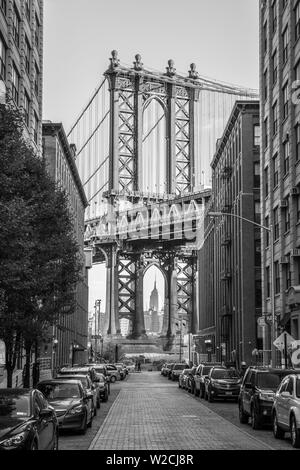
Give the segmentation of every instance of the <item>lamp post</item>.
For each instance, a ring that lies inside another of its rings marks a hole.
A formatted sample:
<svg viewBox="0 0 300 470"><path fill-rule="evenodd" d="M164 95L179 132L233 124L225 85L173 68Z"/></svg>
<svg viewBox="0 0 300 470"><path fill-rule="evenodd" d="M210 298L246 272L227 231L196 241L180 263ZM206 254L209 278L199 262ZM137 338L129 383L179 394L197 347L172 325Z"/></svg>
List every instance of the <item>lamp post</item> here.
<svg viewBox="0 0 300 470"><path fill-rule="evenodd" d="M245 221L266 231L270 234L270 259L271 267L270 265L271 288L271 293L270 291L271 299L271 314L272 318L271 337L271 356L272 366L275 367L276 363L276 351L275 347L274 342L276 338L275 323L275 297L274 274L274 233L272 224L268 227L241 216L233 213L219 212L209 212L207 216L214 217L219 217L228 216L239 219Z"/></svg>
<svg viewBox="0 0 300 470"><path fill-rule="evenodd" d="M97 358L98 346L98 337L99 331L100 315L101 299L96 299L95 302L94 309L95 307L95 352L94 350L95 358L95 362Z"/></svg>

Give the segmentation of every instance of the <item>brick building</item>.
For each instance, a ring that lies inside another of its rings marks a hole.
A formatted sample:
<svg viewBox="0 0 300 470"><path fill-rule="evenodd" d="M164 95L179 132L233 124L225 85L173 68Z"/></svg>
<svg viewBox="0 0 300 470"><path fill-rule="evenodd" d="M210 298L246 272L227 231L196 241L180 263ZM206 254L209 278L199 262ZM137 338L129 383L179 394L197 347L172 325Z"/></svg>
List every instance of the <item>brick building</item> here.
<svg viewBox="0 0 300 470"><path fill-rule="evenodd" d="M204 225L204 243L199 252L199 330L196 341L199 353L206 354L217 360L235 361L239 364L243 361L251 362L253 348L261 347L262 332L257 324L257 319L261 314L261 274L260 229L238 218L243 217L260 224L260 148L259 103L255 101L237 101L232 112L222 137L218 140L216 152L212 161L212 193L211 200L206 209ZM233 215L209 217L210 212L227 213Z"/></svg>
<svg viewBox="0 0 300 470"><path fill-rule="evenodd" d="M16 105L24 110L25 126L25 136L29 138L32 143L38 150L41 154L42 132L42 85L43 63L43 0L0 0L0 82L4 82L7 94L13 101Z"/></svg>
<svg viewBox="0 0 300 470"><path fill-rule="evenodd" d="M261 152L261 165L262 183L261 187L262 223L273 227L274 239L274 294L276 326L276 336L284 329L296 339L300 339L300 103L299 99L300 71L300 0L279 1L260 1L260 72L262 147ZM263 290L263 311L271 314L271 260L270 239L265 232L262 238ZM266 325L264 333L264 349L271 349L271 338L270 325Z"/></svg>
<svg viewBox="0 0 300 470"><path fill-rule="evenodd" d="M75 147L69 145L63 126L59 123L43 122L43 155L47 163L49 172L58 184L60 188L66 190L69 198L70 210L73 217L76 238L81 251L82 258L85 259L84 245L84 212L88 204L75 162ZM74 363L85 362L88 358L88 269L92 265L86 262L82 274L82 280L78 282L76 293L76 310L74 314L68 315L62 315L57 326L53 330L48 344L44 344L44 349L41 353L41 357L50 359L53 352L53 368L63 364L74 362Z"/></svg>

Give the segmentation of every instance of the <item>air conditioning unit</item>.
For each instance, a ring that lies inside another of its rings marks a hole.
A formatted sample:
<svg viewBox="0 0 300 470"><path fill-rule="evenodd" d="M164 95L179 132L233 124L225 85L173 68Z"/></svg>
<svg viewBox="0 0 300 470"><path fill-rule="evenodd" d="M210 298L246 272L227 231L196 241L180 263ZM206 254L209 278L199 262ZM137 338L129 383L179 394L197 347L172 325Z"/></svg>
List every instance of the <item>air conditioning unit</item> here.
<svg viewBox="0 0 300 470"><path fill-rule="evenodd" d="M299 187L295 186L296 187L292 187L290 193L291 196L298 196L300 193Z"/></svg>
<svg viewBox="0 0 300 470"><path fill-rule="evenodd" d="M294 257L300 257L300 249L295 249L291 250L291 256Z"/></svg>
<svg viewBox="0 0 300 470"><path fill-rule="evenodd" d="M288 200L286 199L284 199L280 201L280 207L283 208L287 208L288 206Z"/></svg>

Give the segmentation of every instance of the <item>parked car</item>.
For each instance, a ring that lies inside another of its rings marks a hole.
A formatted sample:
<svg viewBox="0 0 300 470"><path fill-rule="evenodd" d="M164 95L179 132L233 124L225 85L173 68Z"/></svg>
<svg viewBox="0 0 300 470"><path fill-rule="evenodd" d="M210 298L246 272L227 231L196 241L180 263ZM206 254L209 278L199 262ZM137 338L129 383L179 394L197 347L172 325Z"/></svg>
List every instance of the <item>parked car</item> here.
<svg viewBox="0 0 300 470"><path fill-rule="evenodd" d="M284 377L295 372L295 370L266 368L258 367L249 367L245 373L241 387L239 398L239 418L241 423L247 423L250 416L251 418L252 429L258 429L263 425L272 424L272 409L276 390Z"/></svg>
<svg viewBox="0 0 300 470"><path fill-rule="evenodd" d="M235 369L216 366L212 367L205 379L205 397L209 402L213 402L216 398L228 399L234 398L237 402L239 395L241 383L241 379L239 373Z"/></svg>
<svg viewBox="0 0 300 470"><path fill-rule="evenodd" d="M91 397L85 391L80 380L66 380L62 378L60 379L53 379L41 381L37 385L37 389L41 391L46 399L54 408L58 419L59 429L77 430L84 434L86 433L87 427L91 427L93 418L93 410Z"/></svg>
<svg viewBox="0 0 300 470"><path fill-rule="evenodd" d="M107 384L108 394L110 394L110 378L107 369L106 364L98 363L92 363L94 364L89 364L92 366L95 371L97 375L100 374L104 375L105 379ZM98 385L96 380L96 382L95 381L97 387Z"/></svg>
<svg viewBox="0 0 300 470"><path fill-rule="evenodd" d="M97 373L97 381L99 388L100 393L100 397L103 402L105 402L108 400L109 390L109 381L103 374L99 373Z"/></svg>
<svg viewBox="0 0 300 470"><path fill-rule="evenodd" d="M292 374L294 375L289 375L283 379L278 388L275 395L272 410L273 432L276 439L283 439L286 432L290 432L291 436L292 446L295 448L300 448L300 374Z"/></svg>
<svg viewBox="0 0 300 470"><path fill-rule="evenodd" d="M114 364L118 371L119 371L120 375L120 380L124 380L126 376L127 375L125 370L123 366L123 365L117 363L115 364Z"/></svg>
<svg viewBox="0 0 300 470"><path fill-rule="evenodd" d="M58 422L56 414L52 406L51 407L40 391L33 389L26 389L12 388L10 389L0 389L0 450L58 450Z"/></svg>
<svg viewBox="0 0 300 470"><path fill-rule="evenodd" d="M128 375L128 371L127 366L123 363L115 363L115 364L117 367L120 366L124 372L126 378L126 375Z"/></svg>
<svg viewBox="0 0 300 470"><path fill-rule="evenodd" d="M188 368L188 365L184 363L175 363L172 367L172 368L169 375L169 379L174 381L177 380L178 380L179 376L184 369Z"/></svg>
<svg viewBox="0 0 300 470"><path fill-rule="evenodd" d="M183 370L182 370L178 378L178 384L179 388L187 389L186 388L186 386L189 374L191 370L192 369L185 369Z"/></svg>
<svg viewBox="0 0 300 470"><path fill-rule="evenodd" d="M188 375L186 388L188 392L193 393L194 393L195 383L194 379L196 370L197 368L198 367L194 366L190 369L190 371Z"/></svg>
<svg viewBox="0 0 300 470"><path fill-rule="evenodd" d="M163 375L169 378L169 374L171 373L172 368L174 364L175 363L167 363L164 369L164 373Z"/></svg>
<svg viewBox="0 0 300 470"><path fill-rule="evenodd" d="M194 378L195 387L194 388L194 392L195 396L200 396L200 398L204 398L205 394L205 379L208 375L212 367L220 365L216 363L203 363L198 366L195 373Z"/></svg>
<svg viewBox="0 0 300 470"><path fill-rule="evenodd" d="M121 377L120 372L115 365L111 364L106 364L107 372L110 379L110 382L113 383L117 381L117 380L121 380Z"/></svg>
<svg viewBox="0 0 300 470"><path fill-rule="evenodd" d="M135 364L131 361L124 361L124 365L125 364L127 369L129 373L132 372L136 371L135 370Z"/></svg>
<svg viewBox="0 0 300 470"><path fill-rule="evenodd" d="M75 374L73 375L59 375L55 378L62 378L65 380L80 380L86 393L90 396L93 403L94 415L95 417L97 414L97 403L98 395L96 387L92 382L89 376L87 375L83 375Z"/></svg>
<svg viewBox="0 0 300 470"><path fill-rule="evenodd" d="M82 366L63 368L60 371L58 375L62 376L63 375L88 375L90 378L92 382L95 387L97 396L96 401L96 408L100 408L101 399L100 398L100 392L98 389L97 376L95 368L89 365L90 366Z"/></svg>

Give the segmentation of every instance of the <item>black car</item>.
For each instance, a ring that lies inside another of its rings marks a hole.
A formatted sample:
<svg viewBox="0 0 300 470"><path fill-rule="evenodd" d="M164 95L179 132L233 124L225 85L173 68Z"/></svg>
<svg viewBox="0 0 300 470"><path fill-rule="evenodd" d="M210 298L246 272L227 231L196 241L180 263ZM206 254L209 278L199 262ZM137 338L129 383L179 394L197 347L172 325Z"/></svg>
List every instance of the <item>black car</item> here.
<svg viewBox="0 0 300 470"><path fill-rule="evenodd" d="M199 365L198 364L194 377L194 392L195 396L200 396L200 398L204 398L205 394L205 380L207 377L212 367L217 366L223 367L220 365L222 364L214 363L204 363Z"/></svg>
<svg viewBox="0 0 300 470"><path fill-rule="evenodd" d="M41 391L46 399L54 408L58 419L59 429L75 430L85 434L88 426L91 427L94 413L92 406L90 406L91 398L85 391L80 380L51 379L42 381L37 384L37 389Z"/></svg>
<svg viewBox="0 0 300 470"><path fill-rule="evenodd" d="M109 390L109 382L106 378L102 373L97 373L97 377L96 380L98 384L99 389L100 397L103 402L105 402L108 400Z"/></svg>
<svg viewBox="0 0 300 470"><path fill-rule="evenodd" d="M187 384L186 389L187 387L187 391L193 394L194 394L195 386L195 375L197 367L198 366L193 366L190 371L188 375Z"/></svg>
<svg viewBox="0 0 300 470"><path fill-rule="evenodd" d="M240 376L236 370L231 368L226 368L217 366L219 367L212 367L208 375L205 379L205 397L209 402L213 402L216 398L228 399L232 399L238 400L240 389L241 384L241 380Z"/></svg>
<svg viewBox="0 0 300 470"><path fill-rule="evenodd" d="M90 366L91 365L87 366L82 365L84 366L70 367L66 367L61 369L58 375L60 376L64 375L68 375L72 376L77 375L89 375L90 378L92 382L96 389L96 408L100 409L100 403L101 401L96 379L97 375L94 367Z"/></svg>
<svg viewBox="0 0 300 470"><path fill-rule="evenodd" d="M293 369L278 369L255 367L249 367L245 373L241 387L239 398L239 418L241 423L247 423L250 416L251 418L252 429L258 429L262 426L272 424L272 409L274 401L275 393L282 379L287 375L296 373L297 371Z"/></svg>
<svg viewBox="0 0 300 470"><path fill-rule="evenodd" d="M0 450L58 450L58 421L54 410L39 391L35 389L15 389L0 389Z"/></svg>

